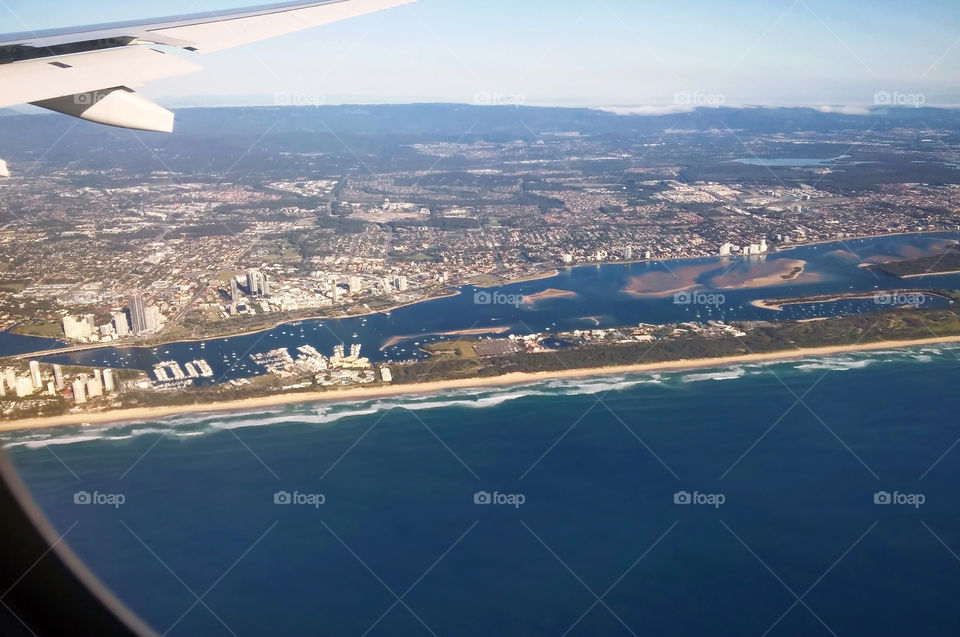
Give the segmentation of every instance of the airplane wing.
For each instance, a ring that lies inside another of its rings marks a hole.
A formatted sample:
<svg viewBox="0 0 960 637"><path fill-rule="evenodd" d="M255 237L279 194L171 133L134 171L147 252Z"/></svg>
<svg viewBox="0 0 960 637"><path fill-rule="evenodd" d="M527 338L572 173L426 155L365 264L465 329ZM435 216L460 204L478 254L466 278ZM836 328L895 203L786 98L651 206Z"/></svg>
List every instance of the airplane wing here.
<svg viewBox="0 0 960 637"><path fill-rule="evenodd" d="M135 93L134 89L154 80L188 73L201 69L194 62L169 51L175 48L197 53L209 53L409 3L417 0L322 0L310 2L293 2L236 10L204 13L155 20L90 26L73 29L0 35L0 108L27 103L103 124L143 130L171 132L174 124L173 113ZM0 175L7 171L0 164Z"/></svg>

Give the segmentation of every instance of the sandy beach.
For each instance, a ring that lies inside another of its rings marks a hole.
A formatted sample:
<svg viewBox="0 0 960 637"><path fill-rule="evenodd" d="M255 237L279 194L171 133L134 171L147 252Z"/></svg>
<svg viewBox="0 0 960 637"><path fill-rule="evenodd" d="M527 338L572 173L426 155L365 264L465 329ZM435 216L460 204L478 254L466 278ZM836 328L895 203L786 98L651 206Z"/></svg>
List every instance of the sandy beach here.
<svg viewBox="0 0 960 637"><path fill-rule="evenodd" d="M915 274L902 275L898 278L906 279L922 277L930 276L947 275L960 274L960 270L954 270L950 271L930 272L923 272Z"/></svg>
<svg viewBox="0 0 960 637"><path fill-rule="evenodd" d="M816 303L829 303L844 300L867 300L875 298L873 294L855 294L853 295L841 295L818 297L812 297L791 302L787 299L756 299L750 302L750 305L763 309L778 311L783 311L785 306L796 305L804 305ZM821 317L825 319L829 317Z"/></svg>
<svg viewBox="0 0 960 637"><path fill-rule="evenodd" d="M397 344L408 340L417 339L421 339L432 336L474 336L494 334L499 335L510 331L510 326L496 326L498 327L477 328L440 332L426 332L414 335L399 335L391 337L385 341L379 349L382 351Z"/></svg>
<svg viewBox="0 0 960 637"><path fill-rule="evenodd" d="M782 304L778 304L775 300L763 299L755 299L750 302L751 306L763 309L777 311L783 311L783 307Z"/></svg>
<svg viewBox="0 0 960 637"><path fill-rule="evenodd" d="M578 294L572 291L566 290L562 290L551 288L549 288L541 292L524 296L524 303L532 305L539 301L557 298L574 298L578 296Z"/></svg>
<svg viewBox="0 0 960 637"><path fill-rule="evenodd" d="M792 259L777 259L754 262L747 261L745 269L738 268L730 269L719 276L712 278L710 282L711 286L717 289L749 289L775 286L798 281L807 283L817 281L818 277L806 272L807 261Z"/></svg>
<svg viewBox="0 0 960 637"><path fill-rule="evenodd" d="M491 378L477 378L319 392L288 394L204 404L125 409L96 413L81 413L0 423L0 432L84 424L99 424L154 420L181 414L244 411L289 404L332 401L336 402L363 401L386 397L439 393L451 390L530 384L546 380L583 378L593 376L723 367L740 364L797 359L845 353L960 342L960 335L959 336L899 341L884 341L851 345L801 349L728 357L670 361L598 368L577 369L535 373L513 373Z"/></svg>
<svg viewBox="0 0 960 637"><path fill-rule="evenodd" d="M527 276L503 281L499 286L513 285L513 284L530 282L554 278L560 274L560 270L556 268L539 274L534 274Z"/></svg>
<svg viewBox="0 0 960 637"><path fill-rule="evenodd" d="M918 236L940 234L951 232L948 228L939 230L918 231L904 232L895 232L878 234L860 235L812 241L805 241L782 245L778 245L775 249L776 252L782 252L798 248L836 243L845 243L859 240L910 236Z"/></svg>

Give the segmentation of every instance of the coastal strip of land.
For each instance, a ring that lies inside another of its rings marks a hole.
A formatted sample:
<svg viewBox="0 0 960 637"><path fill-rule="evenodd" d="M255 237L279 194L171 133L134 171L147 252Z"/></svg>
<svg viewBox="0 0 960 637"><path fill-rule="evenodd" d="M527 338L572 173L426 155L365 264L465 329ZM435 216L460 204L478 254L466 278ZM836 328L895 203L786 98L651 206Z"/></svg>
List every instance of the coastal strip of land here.
<svg viewBox="0 0 960 637"><path fill-rule="evenodd" d="M86 424L94 425L155 420L183 414L249 411L287 404L360 401L399 396L433 394L454 390L530 384L547 380L574 379L596 376L725 367L742 364L783 361L865 351L960 343L959 336L905 340L894 340L836 346L803 348L725 357L679 360L616 366L527 373L519 372L489 377L391 385L376 387L277 395L191 405L176 405L123 409L93 413L89 412L27 419L0 424L0 431L12 431Z"/></svg>
<svg viewBox="0 0 960 637"><path fill-rule="evenodd" d="M906 279L930 276L949 275L960 274L960 270L947 270L945 271L921 272L913 274L909 274L899 275L899 278Z"/></svg>
<svg viewBox="0 0 960 637"><path fill-rule="evenodd" d="M506 333L511 330L511 326L497 326L495 327L474 328L461 330L434 332L426 332L415 335L399 335L388 338L379 349L382 351L386 349L402 342L414 339L421 339L432 336L476 336L493 334L498 335Z"/></svg>
<svg viewBox="0 0 960 637"><path fill-rule="evenodd" d="M766 310L781 311L787 306L804 305L819 303L829 303L850 300L871 300L885 301L889 305L894 298L901 297L915 297L919 295L925 296L938 297L952 302L960 299L960 295L956 292L940 289L891 289L889 290L878 290L870 292L851 292L772 299L755 299L750 302L751 306Z"/></svg>
<svg viewBox="0 0 960 637"><path fill-rule="evenodd" d="M806 272L807 262L803 260L786 258L754 262L744 261L742 266L728 269L718 276L714 277L710 280L710 286L719 289L750 289L768 287L794 282L812 283L819 280L819 276Z"/></svg>

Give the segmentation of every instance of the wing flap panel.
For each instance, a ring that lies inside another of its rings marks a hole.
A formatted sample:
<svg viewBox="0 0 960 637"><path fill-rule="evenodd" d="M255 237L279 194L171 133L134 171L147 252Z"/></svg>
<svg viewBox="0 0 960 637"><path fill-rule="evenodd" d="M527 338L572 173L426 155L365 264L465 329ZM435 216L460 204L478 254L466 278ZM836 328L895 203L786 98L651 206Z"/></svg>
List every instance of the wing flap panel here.
<svg viewBox="0 0 960 637"><path fill-rule="evenodd" d="M174 113L148 100L125 87L117 87L112 89L94 91L33 102L37 106L97 123L118 127L159 132L172 132L174 124Z"/></svg>
<svg viewBox="0 0 960 637"><path fill-rule="evenodd" d="M0 107L12 106L120 86L137 87L153 80L199 71L199 66L174 54L158 51L148 47L128 47L49 58L30 60L0 65Z"/></svg>

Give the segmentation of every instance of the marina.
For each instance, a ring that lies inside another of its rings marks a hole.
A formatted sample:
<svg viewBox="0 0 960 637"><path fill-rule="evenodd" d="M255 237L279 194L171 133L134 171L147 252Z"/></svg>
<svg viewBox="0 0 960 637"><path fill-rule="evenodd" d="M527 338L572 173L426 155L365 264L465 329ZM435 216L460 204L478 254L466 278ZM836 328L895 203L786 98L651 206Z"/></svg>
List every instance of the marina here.
<svg viewBox="0 0 960 637"><path fill-rule="evenodd" d="M951 274L905 279L866 269L861 265L929 251L958 240L956 232L939 234L901 235L803 246L756 257L699 259L565 268L552 278L513 284L497 288L501 293L541 297L536 303L515 305L475 304L476 287L466 286L458 294L363 317L298 321L253 334L196 342L175 343L149 348L100 348L40 358L44 362L142 370L154 376L158 364L168 383L178 380L176 366L164 366L163 361L177 361L184 381L225 382L271 373L255 356L283 375L293 373L293 365L322 371L322 352L331 353L336 346L361 345L371 363L387 363L426 358L423 346L467 333L470 338L509 337L650 324L751 321L805 320L884 309L873 296L885 290L918 290L960 288L960 275ZM780 260L803 261L810 281L784 280L781 284L742 288L721 286L732 278L725 273L742 270L736 280L749 280L751 269L761 273L784 269L765 264ZM675 281L672 287L685 287L692 296L685 297L674 294L638 296L627 291L637 278L659 273ZM758 305L759 300L848 293L863 292L865 298L789 305L778 310ZM13 348L21 337L7 333L0 334L0 347ZM923 307L937 307L949 301L927 296ZM700 295L711 295L715 303L699 303ZM193 377L186 363L191 363L198 377Z"/></svg>

